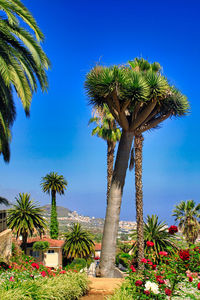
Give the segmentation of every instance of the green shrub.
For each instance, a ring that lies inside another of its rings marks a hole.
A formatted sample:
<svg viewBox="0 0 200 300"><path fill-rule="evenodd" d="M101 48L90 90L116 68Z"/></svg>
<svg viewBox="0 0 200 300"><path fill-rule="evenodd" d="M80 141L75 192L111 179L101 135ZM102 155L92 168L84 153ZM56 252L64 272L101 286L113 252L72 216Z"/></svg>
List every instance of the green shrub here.
<svg viewBox="0 0 200 300"><path fill-rule="evenodd" d="M76 258L78 259L74 259L72 263L67 265L65 268L67 270L75 270L79 271L87 266L87 263L85 259L81 258Z"/></svg>
<svg viewBox="0 0 200 300"><path fill-rule="evenodd" d="M30 300L28 299L41 300L48 299L65 300L63 299L73 300L78 299L87 292L88 286L88 282L87 278L84 274L69 272L64 275L52 278L42 278L39 280L29 280L21 282L21 284L16 287L13 281L13 287L7 290L1 286L0 289L0 299L7 300L13 299L18 300Z"/></svg>
<svg viewBox="0 0 200 300"><path fill-rule="evenodd" d="M34 243L33 246L33 250L37 250L46 251L48 248L49 250L49 242L45 241L38 241Z"/></svg>
<svg viewBox="0 0 200 300"><path fill-rule="evenodd" d="M121 252L117 254L116 259L116 263L117 265L120 264L126 268L128 268L129 265L132 258L130 254Z"/></svg>

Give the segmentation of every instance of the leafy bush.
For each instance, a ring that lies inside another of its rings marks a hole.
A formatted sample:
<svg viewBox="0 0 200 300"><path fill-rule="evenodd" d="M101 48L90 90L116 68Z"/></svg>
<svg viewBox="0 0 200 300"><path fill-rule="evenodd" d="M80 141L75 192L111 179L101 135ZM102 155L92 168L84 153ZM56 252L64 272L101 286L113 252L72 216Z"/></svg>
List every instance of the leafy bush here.
<svg viewBox="0 0 200 300"><path fill-rule="evenodd" d="M87 278L84 274L70 272L54 278L42 278L39 280L29 280L19 283L17 287L14 281L11 286L7 289L1 285L0 290L0 299L8 300L12 299L19 300L28 300L32 299L36 300L51 299L61 300L65 299L72 300L78 299L87 292L88 284Z"/></svg>
<svg viewBox="0 0 200 300"><path fill-rule="evenodd" d="M121 252L117 254L116 259L116 264L118 264L116 265L121 264L123 267L128 268L129 264L130 265L132 257L127 253L126 253Z"/></svg>
<svg viewBox="0 0 200 300"><path fill-rule="evenodd" d="M33 250L37 250L46 251L48 248L49 250L49 242L45 241L38 241L34 243L33 246Z"/></svg>
<svg viewBox="0 0 200 300"><path fill-rule="evenodd" d="M67 270L75 270L79 271L87 266L87 261L85 259L81 258L76 258L78 259L74 259L72 263L67 265L65 268Z"/></svg>

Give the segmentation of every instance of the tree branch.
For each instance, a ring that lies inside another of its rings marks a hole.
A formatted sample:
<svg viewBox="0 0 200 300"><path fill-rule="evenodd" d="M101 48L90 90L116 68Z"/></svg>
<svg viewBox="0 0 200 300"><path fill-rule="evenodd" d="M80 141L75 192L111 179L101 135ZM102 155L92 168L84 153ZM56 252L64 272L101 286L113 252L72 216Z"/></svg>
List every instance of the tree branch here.
<svg viewBox="0 0 200 300"><path fill-rule="evenodd" d="M137 117L134 123L133 121L133 125L132 123L130 130L134 130L133 131L139 127L145 120L153 110L155 107L157 103L157 99L153 99L151 103L147 105L141 113L140 115L139 113L138 119Z"/></svg>
<svg viewBox="0 0 200 300"><path fill-rule="evenodd" d="M162 122L168 118L171 114L171 113L170 111L167 115L163 115L163 116L156 119L150 122L147 125L143 126L137 130L136 131L137 134L140 134L155 127Z"/></svg>

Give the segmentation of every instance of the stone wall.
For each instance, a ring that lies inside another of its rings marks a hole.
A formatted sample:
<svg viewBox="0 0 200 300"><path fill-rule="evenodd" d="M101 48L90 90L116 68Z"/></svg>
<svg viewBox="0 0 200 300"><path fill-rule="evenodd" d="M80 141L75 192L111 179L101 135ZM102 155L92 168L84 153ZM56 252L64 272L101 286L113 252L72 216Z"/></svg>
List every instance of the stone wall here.
<svg viewBox="0 0 200 300"><path fill-rule="evenodd" d="M0 258L3 258L7 262L11 254L12 250L12 233L11 229L7 229L1 232L0 233Z"/></svg>

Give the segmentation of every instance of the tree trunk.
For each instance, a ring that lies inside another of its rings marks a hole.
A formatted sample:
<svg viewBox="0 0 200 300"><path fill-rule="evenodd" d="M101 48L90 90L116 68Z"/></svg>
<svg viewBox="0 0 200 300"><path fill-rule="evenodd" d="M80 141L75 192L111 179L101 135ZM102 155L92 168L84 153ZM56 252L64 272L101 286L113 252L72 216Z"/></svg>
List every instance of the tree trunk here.
<svg viewBox="0 0 200 300"><path fill-rule="evenodd" d="M27 232L23 232L22 235L22 242L21 247L24 252L24 254L26 254L27 242L28 235Z"/></svg>
<svg viewBox="0 0 200 300"><path fill-rule="evenodd" d="M135 158L135 181L136 201L136 210L137 230L137 238L138 256L137 260L138 264L138 268L139 270L143 269L143 264L141 263L141 259L144 258L144 238L143 225L144 227L143 218L143 196L142 175L142 159L143 141L144 139L142 135L136 135L134 140Z"/></svg>
<svg viewBox="0 0 200 300"><path fill-rule="evenodd" d="M110 190L112 180L113 172L114 155L115 145L117 143L113 142L107 141L107 205L108 203L108 202Z"/></svg>
<svg viewBox="0 0 200 300"><path fill-rule="evenodd" d="M51 214L50 231L50 237L53 239L57 239L58 237L59 230L58 225L57 215L56 204L56 193L53 189L52 193L52 197L51 210Z"/></svg>
<svg viewBox="0 0 200 300"><path fill-rule="evenodd" d="M125 132L123 129L118 149L111 185L109 198L107 207L103 233L102 248L99 268L98 268L97 272L97 276L104 277L114 277L114 273L116 250L116 241L118 230L121 202L126 173L128 166L129 157L133 139L134 133L132 132Z"/></svg>

